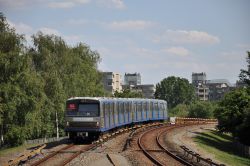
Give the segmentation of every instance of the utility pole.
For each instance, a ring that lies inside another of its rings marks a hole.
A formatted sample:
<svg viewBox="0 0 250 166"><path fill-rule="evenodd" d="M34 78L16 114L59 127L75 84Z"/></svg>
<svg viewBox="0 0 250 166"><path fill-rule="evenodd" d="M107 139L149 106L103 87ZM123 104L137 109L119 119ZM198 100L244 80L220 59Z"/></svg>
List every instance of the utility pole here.
<svg viewBox="0 0 250 166"><path fill-rule="evenodd" d="M56 129L57 141L59 138L59 134L58 123L58 119L57 110L56 112Z"/></svg>

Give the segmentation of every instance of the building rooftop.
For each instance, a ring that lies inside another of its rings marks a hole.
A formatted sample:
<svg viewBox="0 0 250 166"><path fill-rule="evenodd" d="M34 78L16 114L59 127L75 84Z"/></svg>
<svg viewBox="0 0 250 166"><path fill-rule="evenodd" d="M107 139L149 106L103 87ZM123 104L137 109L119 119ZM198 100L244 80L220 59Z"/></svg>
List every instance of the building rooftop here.
<svg viewBox="0 0 250 166"><path fill-rule="evenodd" d="M231 87L232 87L232 84L226 79L214 79L212 80L207 80L207 84L223 84L224 83Z"/></svg>

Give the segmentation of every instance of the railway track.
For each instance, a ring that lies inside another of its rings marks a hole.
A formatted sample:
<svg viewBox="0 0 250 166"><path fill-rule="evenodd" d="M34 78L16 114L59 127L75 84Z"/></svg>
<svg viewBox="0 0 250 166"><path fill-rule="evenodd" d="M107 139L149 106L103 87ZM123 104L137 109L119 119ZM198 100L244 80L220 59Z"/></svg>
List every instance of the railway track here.
<svg viewBox="0 0 250 166"><path fill-rule="evenodd" d="M63 166L67 164L75 158L82 153L83 153L91 149L96 146L94 144L82 145L81 146L73 144L70 144L66 146L56 151L55 151L49 155L48 155L34 163L31 164L31 166L46 165L52 165ZM70 154L72 155L64 155L66 154ZM72 152L73 154L71 154Z"/></svg>
<svg viewBox="0 0 250 166"><path fill-rule="evenodd" d="M165 125L160 127L154 128L147 130L140 135L138 139L138 145L145 155L155 164L159 166L172 165L185 165L192 166L192 164L188 163L188 162L177 156L173 153L166 149L161 141L160 141L163 134L164 133L174 128L180 127L182 126L175 126Z"/></svg>

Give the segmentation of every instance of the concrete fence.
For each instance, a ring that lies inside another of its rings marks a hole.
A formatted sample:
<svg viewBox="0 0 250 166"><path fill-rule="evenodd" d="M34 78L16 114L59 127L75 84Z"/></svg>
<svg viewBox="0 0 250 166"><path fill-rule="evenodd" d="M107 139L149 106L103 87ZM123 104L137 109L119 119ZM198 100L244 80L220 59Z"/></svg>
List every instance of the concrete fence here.
<svg viewBox="0 0 250 166"><path fill-rule="evenodd" d="M58 141L69 138L67 137L61 137L57 139L56 137L51 137L53 138L43 138L31 140L27 140L26 139L25 144L39 144L53 142Z"/></svg>
<svg viewBox="0 0 250 166"><path fill-rule="evenodd" d="M242 144L238 142L236 142L234 143L240 153L245 156L249 158L250 158L250 146L247 146Z"/></svg>

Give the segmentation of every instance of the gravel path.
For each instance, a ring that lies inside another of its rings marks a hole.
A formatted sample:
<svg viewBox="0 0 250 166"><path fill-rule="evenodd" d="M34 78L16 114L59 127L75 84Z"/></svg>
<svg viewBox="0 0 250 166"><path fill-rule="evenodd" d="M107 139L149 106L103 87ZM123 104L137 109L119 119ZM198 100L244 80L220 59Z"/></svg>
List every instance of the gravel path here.
<svg viewBox="0 0 250 166"><path fill-rule="evenodd" d="M171 151L176 151L183 152L183 151L179 146L183 145L195 152L200 154L203 157L212 159L215 162L220 163L220 162L216 160L214 155L209 153L208 153L196 145L196 144L193 140L193 138L199 134L199 133L206 132L209 130L213 130L215 129L215 125L213 124L206 124L208 125L191 126L179 128L175 129L168 133L167 134L165 139L166 143L169 146L167 147L173 150Z"/></svg>
<svg viewBox="0 0 250 166"><path fill-rule="evenodd" d="M111 154L115 159L115 160L119 161L119 165L130 166L150 166L154 165L139 149L137 143L137 139L141 132L137 132L133 138L129 147L127 150L123 151L127 139L130 133L124 133L115 137L108 141L103 144L102 146L95 149L81 154L76 158L69 163L68 166L80 166L84 165L93 166L112 166L111 162L107 156L107 154ZM172 149L172 151L178 151L183 152L183 150L179 148L180 145L184 145L190 149L200 154L204 157L210 158L214 161L217 162L212 154L208 154L197 146L194 142L192 138L197 135L197 133L201 132L205 132L209 129L214 129L215 125L200 125L198 126L193 126L185 127L174 129L167 133L164 140L168 148ZM67 144L61 144L61 145L46 149L43 150L44 154L37 157L25 164L28 165L37 160L43 156L48 154L66 145Z"/></svg>
<svg viewBox="0 0 250 166"><path fill-rule="evenodd" d="M71 162L67 165L72 166L81 166L85 165L92 166L113 166L113 165L109 159L108 160L107 154L113 154L113 157L119 161L119 165L130 166L132 166L131 165L130 161L126 158L126 154L122 151L124 147L126 141L129 134L130 133L126 133L119 135L106 142L100 147L99 147L94 150L84 153L81 154Z"/></svg>

